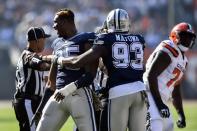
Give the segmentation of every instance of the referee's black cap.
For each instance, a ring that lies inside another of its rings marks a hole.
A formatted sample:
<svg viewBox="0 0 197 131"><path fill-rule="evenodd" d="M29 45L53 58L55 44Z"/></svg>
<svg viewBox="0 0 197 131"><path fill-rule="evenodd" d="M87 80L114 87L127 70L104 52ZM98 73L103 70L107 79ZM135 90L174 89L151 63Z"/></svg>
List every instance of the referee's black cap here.
<svg viewBox="0 0 197 131"><path fill-rule="evenodd" d="M27 39L28 41L37 40L41 38L47 38L51 36L50 34L46 34L42 27L30 27L28 30L27 35Z"/></svg>

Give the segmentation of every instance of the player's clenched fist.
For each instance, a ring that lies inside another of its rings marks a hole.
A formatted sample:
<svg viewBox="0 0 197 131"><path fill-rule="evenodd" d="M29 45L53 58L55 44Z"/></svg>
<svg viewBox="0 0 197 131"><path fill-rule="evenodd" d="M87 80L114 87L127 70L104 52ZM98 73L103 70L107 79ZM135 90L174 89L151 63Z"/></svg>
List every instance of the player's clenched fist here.
<svg viewBox="0 0 197 131"><path fill-rule="evenodd" d="M178 128L185 128L186 126L186 122L184 113L182 112L183 113L179 113L179 118L177 122L176 123Z"/></svg>
<svg viewBox="0 0 197 131"><path fill-rule="evenodd" d="M168 118L170 116L170 112L168 106L167 107L164 103L160 103L158 106L159 112L161 116L161 117L166 118Z"/></svg>

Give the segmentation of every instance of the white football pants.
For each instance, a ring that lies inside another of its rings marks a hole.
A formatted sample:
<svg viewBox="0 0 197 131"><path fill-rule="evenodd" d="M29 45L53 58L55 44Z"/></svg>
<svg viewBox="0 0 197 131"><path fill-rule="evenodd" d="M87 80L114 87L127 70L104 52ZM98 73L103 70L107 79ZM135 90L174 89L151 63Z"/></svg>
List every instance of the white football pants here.
<svg viewBox="0 0 197 131"><path fill-rule="evenodd" d="M151 119L150 120L151 131L171 131L175 130L173 128L173 122L172 115L170 112L170 117L168 118L162 118L160 115L155 103L151 93L148 91L147 93L149 101L150 106L149 109Z"/></svg>
<svg viewBox="0 0 197 131"><path fill-rule="evenodd" d="M96 124L95 120L94 111L92 103L92 97L90 89L86 88L80 88L73 93L69 95L62 101L58 103L54 98L54 95L50 98L43 110L43 114L39 123L37 127L36 131L59 131L60 129L70 116L72 117L75 123L79 130L80 131L96 131Z"/></svg>
<svg viewBox="0 0 197 131"><path fill-rule="evenodd" d="M109 120L108 121L109 125L108 126L108 131L126 131L127 127L128 129L128 131L145 131L146 115L147 112L145 102L142 98L142 96L140 92L136 92L138 93L130 94L125 96L121 96L116 98L113 98L109 100L108 115Z"/></svg>

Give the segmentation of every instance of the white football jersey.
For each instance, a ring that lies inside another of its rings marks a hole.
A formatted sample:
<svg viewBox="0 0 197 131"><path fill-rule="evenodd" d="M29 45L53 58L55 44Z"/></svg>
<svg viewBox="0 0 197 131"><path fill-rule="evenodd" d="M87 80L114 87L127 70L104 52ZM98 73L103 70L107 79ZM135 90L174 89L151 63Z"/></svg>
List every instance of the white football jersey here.
<svg viewBox="0 0 197 131"><path fill-rule="evenodd" d="M162 41L150 56L146 64L146 71L143 76L143 79L149 91L149 88L147 80L147 73L148 73L155 55L157 51L162 51L167 52L171 59L171 63L158 77L158 86L160 94L162 98L162 100L168 101L172 96L172 91L173 91L176 84L178 84L183 76L184 73L186 69L187 64L187 60L186 56L182 54L180 50L177 46L178 45L174 44L171 40L164 40L166 41Z"/></svg>

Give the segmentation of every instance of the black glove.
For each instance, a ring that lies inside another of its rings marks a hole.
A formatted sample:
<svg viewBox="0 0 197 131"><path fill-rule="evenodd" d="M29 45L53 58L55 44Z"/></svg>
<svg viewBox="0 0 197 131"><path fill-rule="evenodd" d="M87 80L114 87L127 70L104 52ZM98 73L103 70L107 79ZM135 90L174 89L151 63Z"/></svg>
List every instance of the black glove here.
<svg viewBox="0 0 197 131"><path fill-rule="evenodd" d="M36 127L37 126L42 114L41 112L36 112L33 116L31 122L30 121L30 126L32 126L35 121L35 123Z"/></svg>
<svg viewBox="0 0 197 131"><path fill-rule="evenodd" d="M168 118L170 116L170 112L168 106L167 107L164 103L160 103L158 104L157 105L158 109L160 114L162 118Z"/></svg>
<svg viewBox="0 0 197 131"><path fill-rule="evenodd" d="M179 113L179 118L177 122L176 123L178 128L185 128L186 126L185 116L180 114Z"/></svg>

